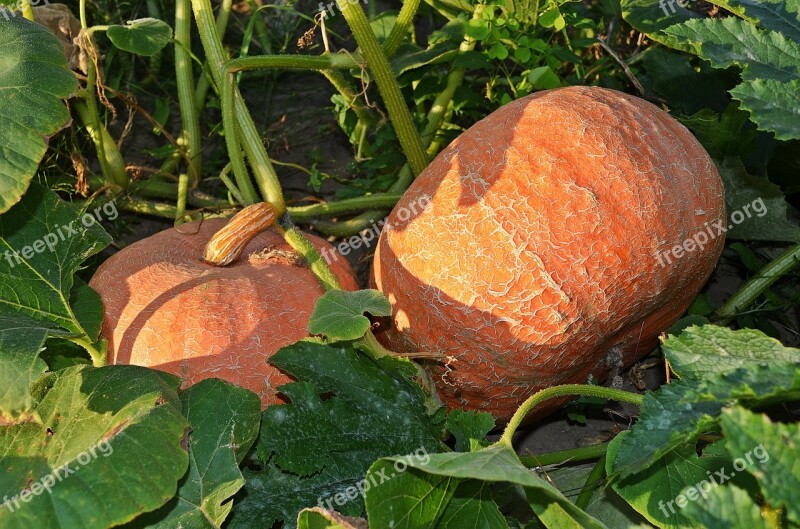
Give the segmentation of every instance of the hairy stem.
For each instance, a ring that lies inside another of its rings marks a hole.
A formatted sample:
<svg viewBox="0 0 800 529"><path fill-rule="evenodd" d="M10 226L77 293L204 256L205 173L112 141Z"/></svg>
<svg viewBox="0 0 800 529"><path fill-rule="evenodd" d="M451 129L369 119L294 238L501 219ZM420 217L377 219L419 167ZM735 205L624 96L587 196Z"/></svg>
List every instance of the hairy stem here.
<svg viewBox="0 0 800 529"><path fill-rule="evenodd" d="M383 51L387 58L393 57L407 34L422 0L405 0L396 20L395 24L383 45Z"/></svg>
<svg viewBox="0 0 800 529"><path fill-rule="evenodd" d="M76 99L72 102L72 106L86 129L95 146L102 173L106 184L123 189L127 187L129 182L124 159L114 139L100 121L93 95L86 89L84 99ZM94 103L94 113L92 109L92 103Z"/></svg>
<svg viewBox="0 0 800 529"><path fill-rule="evenodd" d="M514 434L526 416L541 402L554 398L568 396L588 396L621 401L641 405L644 396L634 393L617 389L591 385L577 384L570 384L548 388L535 393L524 402L511 418L497 444L503 444L513 449L512 440Z"/></svg>
<svg viewBox="0 0 800 529"><path fill-rule="evenodd" d="M428 165L428 156L420 138L388 61L378 41L360 4L349 2L342 2L341 11L366 59L367 65L376 83L404 153L414 174L418 174Z"/></svg>
<svg viewBox="0 0 800 529"><path fill-rule="evenodd" d="M402 194L373 194L332 202L308 205L287 208L293 220L307 220L319 216L329 216L345 214L361 211L378 207L392 207L400 198Z"/></svg>
<svg viewBox="0 0 800 529"><path fill-rule="evenodd" d="M195 102L195 85L192 67L191 48L191 0L176 0L175 9L175 37L176 43L174 47L177 89L183 130L181 136L185 142L186 154L190 161L188 172L191 187L196 189L200 179L201 151L201 136L199 115Z"/></svg>
<svg viewBox="0 0 800 529"><path fill-rule="evenodd" d="M259 188L266 201L270 203L279 215L286 210L281 186L251 115L242 96L237 87L233 87L234 110L237 127L232 130L226 129L226 134L235 134L239 136ZM226 63L227 59L217 29L210 0L191 0L198 28L209 63L209 67L216 84L221 88L224 84L228 75Z"/></svg>
<svg viewBox="0 0 800 529"><path fill-rule="evenodd" d="M550 465L566 463L576 463L590 460L594 460L605 455L608 447L609 443L593 445L560 451L530 456L520 456L520 460L526 467L531 468L542 467Z"/></svg>
<svg viewBox="0 0 800 529"><path fill-rule="evenodd" d="M755 276L750 279L713 314L719 325L725 325L740 312L748 307L773 284L800 264L800 243L790 248L768 264Z"/></svg>
<svg viewBox="0 0 800 529"><path fill-rule="evenodd" d="M578 508L585 510L588 506L594 492L598 487L605 473L606 454L604 453L599 459L588 475L585 483L580 492L575 504Z"/></svg>

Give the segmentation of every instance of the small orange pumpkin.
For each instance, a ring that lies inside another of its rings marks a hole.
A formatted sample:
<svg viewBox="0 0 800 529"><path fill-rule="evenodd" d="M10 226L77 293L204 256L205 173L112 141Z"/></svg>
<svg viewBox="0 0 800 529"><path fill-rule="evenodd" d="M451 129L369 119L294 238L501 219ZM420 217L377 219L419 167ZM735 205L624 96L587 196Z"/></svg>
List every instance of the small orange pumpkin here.
<svg viewBox="0 0 800 529"><path fill-rule="evenodd" d="M277 387L289 381L288 377L268 363L269 357L281 348L308 336L307 325L316 301L324 292L316 277L279 234L269 230L258 234L246 245L238 261L224 268L205 263L201 258L212 236L227 224L220 218L182 225L179 229L169 229L130 245L104 262L89 283L101 296L106 309L101 336L108 340L108 363L113 364L133 364L159 369L182 377L188 386L205 378L218 377L258 393L265 406L279 401L274 391ZM353 273L344 259L333 262L332 268L345 289L357 289ZM314 236L306 235L320 251L331 248L329 244Z"/></svg>

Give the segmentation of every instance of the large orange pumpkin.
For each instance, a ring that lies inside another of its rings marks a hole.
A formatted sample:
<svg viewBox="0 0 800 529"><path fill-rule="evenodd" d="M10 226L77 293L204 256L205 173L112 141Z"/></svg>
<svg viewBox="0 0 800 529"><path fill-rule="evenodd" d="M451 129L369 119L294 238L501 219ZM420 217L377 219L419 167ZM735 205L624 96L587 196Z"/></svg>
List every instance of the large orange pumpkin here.
<svg viewBox="0 0 800 529"><path fill-rule="evenodd" d="M420 175L392 213L377 248L372 280L392 301L394 327L381 338L397 351L428 350L450 357L448 362L430 367L440 395L448 405L487 411L506 421L525 399L542 388L564 383L585 383L591 374L602 381L612 369L628 365L655 346L658 335L685 311L716 265L725 240L718 228L725 219L723 186L712 160L689 131L664 111L636 97L603 88L572 87L537 93L506 105L463 133ZM539 411L551 411L558 403L550 403Z"/></svg>
<svg viewBox="0 0 800 529"><path fill-rule="evenodd" d="M225 268L212 267L200 259L209 240L227 221L212 219L167 230L128 246L104 262L89 283L101 296L106 310L101 335L108 340L108 360L110 364L133 364L155 368L183 377L188 385L206 378L218 377L250 389L260 395L264 406L276 402L275 388L289 381L288 377L268 363L269 357L279 349L308 336L307 325L317 299L324 291L315 276L278 233L270 231L262 232L248 243L238 261ZM357 289L352 271L344 259L339 259L332 266L345 289ZM318 238L307 235L319 250L330 249L330 245Z"/></svg>

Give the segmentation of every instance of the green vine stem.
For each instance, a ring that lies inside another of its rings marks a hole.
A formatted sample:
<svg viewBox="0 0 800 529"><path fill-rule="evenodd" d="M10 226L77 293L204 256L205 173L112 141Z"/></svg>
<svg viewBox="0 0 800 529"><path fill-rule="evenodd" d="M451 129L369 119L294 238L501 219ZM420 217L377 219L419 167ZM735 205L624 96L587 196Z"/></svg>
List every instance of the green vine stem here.
<svg viewBox="0 0 800 529"><path fill-rule="evenodd" d="M773 284L800 264L800 243L790 248L768 264L756 275L744 283L741 288L714 313L715 324L725 325L744 309L748 307Z"/></svg>
<svg viewBox="0 0 800 529"><path fill-rule="evenodd" d="M208 61L203 64L203 75L200 76L195 93L195 102L196 108L200 111L205 108L208 92L211 85L211 81L209 72ZM233 0L222 0L219 9L216 20L216 29L220 39L222 39L226 33L231 12Z"/></svg>
<svg viewBox="0 0 800 529"><path fill-rule="evenodd" d="M289 245L299 253L306 261L309 267L317 276L325 290L332 290L341 288L339 281L316 248L300 231L297 227L293 225L288 215L285 214L280 217L276 226L282 234Z"/></svg>
<svg viewBox="0 0 800 529"><path fill-rule="evenodd" d="M222 81L221 89L222 117L226 144L237 187L243 200L242 206L247 206L259 202L258 197L250 179L240 147L237 131L234 97L235 87L235 81L232 76L226 74Z"/></svg>
<svg viewBox="0 0 800 529"><path fill-rule="evenodd" d="M232 87L236 127L225 130L229 134L235 134L239 137L259 188L263 196L273 207L278 215L286 211L281 186L251 115L237 87ZM216 84L221 90L224 86L228 75L226 64L227 59L216 25L210 0L192 0L192 5L198 29L209 64L209 68Z"/></svg>
<svg viewBox="0 0 800 529"><path fill-rule="evenodd" d="M462 83L466 72L465 68L454 68L449 72L445 89L436 97L427 116L427 123L421 135L422 140L427 149L427 155L431 158L437 154L441 146L439 142L434 141L444 122L456 90ZM378 221L386 214L386 210L379 210L375 209L362 214L352 219L335 223L329 222L319 222L314 224L315 228L323 233L340 237L358 233ZM409 187L415 176L406 163L401 170L397 179L388 190L389 193L402 194ZM466 53L473 50L476 44L476 40L466 35L459 48L459 53ZM481 19L485 7L479 4L475 6L472 19Z"/></svg>
<svg viewBox="0 0 800 529"><path fill-rule="evenodd" d="M104 339L100 343L100 348L98 348L85 336L78 338L68 338L68 340L85 349L89 354L92 360L93 367L104 367L107 363L107 343Z"/></svg>
<svg viewBox="0 0 800 529"><path fill-rule="evenodd" d="M349 54L339 53L327 53L322 55L315 56L293 55L259 55L232 59L227 62L228 71L232 73L272 68L295 69L316 70L361 68L363 65L356 61L355 57Z"/></svg>
<svg viewBox="0 0 800 529"><path fill-rule="evenodd" d="M72 103L72 107L82 122L95 146L102 173L106 184L114 187L123 189L127 187L129 182L125 162L114 139L100 121L92 91L88 90L80 91L84 99L75 99ZM91 110L94 103L94 112Z"/></svg>
<svg viewBox="0 0 800 529"><path fill-rule="evenodd" d="M356 40L365 58L369 69L376 83L404 153L414 175L418 174L428 165L428 156L417 131L386 56L378 41L360 4L351 2L341 2L341 11Z"/></svg>
<svg viewBox="0 0 800 529"><path fill-rule="evenodd" d="M622 390L591 385L579 384L570 384L547 388L536 393L527 399L517 410L509 421L500 439L496 444L502 444L513 449L512 440L514 434L526 416L540 403L553 398L569 396L580 396L597 397L609 400L615 400L635 404L640 406L643 400L642 395Z"/></svg>
<svg viewBox="0 0 800 529"><path fill-rule="evenodd" d="M574 504L580 509L585 510L589 504L593 494L601 482L605 473L606 453L604 453L598 460L588 475L585 483L580 492Z"/></svg>
<svg viewBox="0 0 800 529"><path fill-rule="evenodd" d="M407 34L422 0L405 0L402 7L399 12L395 23L389 35L383 45L383 52L387 58L393 57Z"/></svg>
<svg viewBox="0 0 800 529"><path fill-rule="evenodd" d="M363 196L326 203L312 204L313 205L291 207L287 208L293 220L308 220L320 216L330 216L348 214L378 207L392 207L400 198L402 194L372 194Z"/></svg>
<svg viewBox="0 0 800 529"><path fill-rule="evenodd" d="M524 466L531 468L544 467L550 465L566 463L577 463L590 460L594 460L606 454L609 442L560 451L529 456L520 456L520 459Z"/></svg>
<svg viewBox="0 0 800 529"><path fill-rule="evenodd" d="M186 154L190 161L188 171L191 188L197 188L200 178L201 152L201 137L199 113L195 104L195 85L192 67L191 46L191 29L192 25L191 6L191 0L176 0L175 7L175 38L176 42L174 48L177 90L182 123L181 139L185 146Z"/></svg>

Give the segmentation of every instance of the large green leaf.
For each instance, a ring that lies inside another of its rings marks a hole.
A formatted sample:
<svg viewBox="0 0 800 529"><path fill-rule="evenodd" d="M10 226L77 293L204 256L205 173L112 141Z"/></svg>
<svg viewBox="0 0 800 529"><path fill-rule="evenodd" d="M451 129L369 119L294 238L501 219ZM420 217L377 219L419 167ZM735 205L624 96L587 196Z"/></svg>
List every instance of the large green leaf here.
<svg viewBox="0 0 800 529"><path fill-rule="evenodd" d="M640 515L607 484L604 479L593 486L591 496L586 506L585 511L610 528L627 527L632 524L644 521L644 518ZM586 466L567 466L560 468L546 469L547 478L563 493L566 498L573 502L577 500L594 466L593 464Z"/></svg>
<svg viewBox="0 0 800 529"><path fill-rule="evenodd" d="M160 509L137 518L129 527L149 527L161 529L180 527L184 529L219 529L234 505L229 499L244 485L244 479L238 467L257 437L260 418L261 402L255 393L218 379L206 379L181 392L180 397L183 407L183 412L191 424L191 433L189 437L189 470L182 480L176 496Z"/></svg>
<svg viewBox="0 0 800 529"><path fill-rule="evenodd" d="M723 408L738 402L750 407L766 403L800 399L800 362L781 362L771 361L765 364L751 364L727 373L718 374L699 380L679 381L663 386L656 391L645 395L638 421L620 443L619 452L612 465L614 472L626 477L648 467L678 447L717 427Z"/></svg>
<svg viewBox="0 0 800 529"><path fill-rule="evenodd" d="M772 525L761 516L760 508L745 490L734 485L729 486L712 488L705 496L686 506L685 515L692 521L706 529L774 529Z"/></svg>
<svg viewBox="0 0 800 529"><path fill-rule="evenodd" d="M726 237L730 239L776 241L795 242L800 241L800 229L787 220L787 203L784 195L779 186L772 183L766 178L749 175L739 157L726 157L718 166L721 177L725 185L726 203L729 219L729 223Z"/></svg>
<svg viewBox="0 0 800 529"><path fill-rule="evenodd" d="M421 470L398 468L393 461L379 460L371 467L365 480L372 485L367 491L367 518L374 527L390 527L398 529L435 529L460 481L451 477L427 474ZM463 523L463 517L457 521Z"/></svg>
<svg viewBox="0 0 800 529"><path fill-rule="evenodd" d="M725 411L722 417L722 427L725 434L729 451L742 462L740 466L756 478L766 501L774 507L786 509L786 517L796 524L800 524L800 426L796 423L786 425L772 422L767 415L753 413L739 406Z"/></svg>
<svg viewBox="0 0 800 529"><path fill-rule="evenodd" d="M174 495L178 481L185 473L188 461L185 445L188 423L181 413L181 405L177 394L178 378L136 366L114 366L99 368L80 366L66 369L46 376L33 388L42 424L26 423L0 429L0 496L10 498L0 509L0 527L7 529L102 529L125 523L139 514L159 507Z"/></svg>
<svg viewBox="0 0 800 529"><path fill-rule="evenodd" d="M699 56L711 62L715 68L727 68L734 65L742 68L744 80L767 78L785 82L797 79L800 74L800 43L789 40L780 33L762 30L744 20L734 17L729 17L721 20L715 19L692 20L668 28L665 32L685 42L699 46Z"/></svg>
<svg viewBox="0 0 800 529"><path fill-rule="evenodd" d="M744 474L731 478L732 460L722 443L715 443L704 450L702 455L698 455L694 444L683 445L644 470L625 478L612 480L612 487L625 501L649 521L658 527L666 529L673 529L693 527L684 509L690 504L698 501L713 489L735 483L745 486L754 486L754 481ZM611 442L608 449L607 470L613 472L611 462L619 458L621 447L630 436L630 432L624 432Z"/></svg>
<svg viewBox="0 0 800 529"><path fill-rule="evenodd" d="M334 347L303 340L283 349L271 358L271 362L300 381L282 386L280 390L290 403L268 407L262 414L262 428L255 448L264 466L259 470L245 470L246 484L242 501L234 505L230 528L260 528L282 519L286 527L293 527L299 510L316 505L354 516L360 515L363 509L363 500L357 488L372 463L381 457L397 454L415 454L418 458L446 449L441 441L443 427L440 414L432 416L427 413L424 394L418 385L410 380L417 372L411 363L390 358L374 360L348 347Z"/></svg>
<svg viewBox="0 0 800 529"><path fill-rule="evenodd" d="M796 0L727 0L728 10L742 12L753 19L758 20L760 26L781 33L786 37L800 43L800 1ZM716 1L711 3L720 3Z"/></svg>
<svg viewBox="0 0 800 529"><path fill-rule="evenodd" d="M720 19L692 20L667 28L664 32L685 46L695 47L695 53L707 60L716 68L727 68L735 65L742 69L743 82L731 91L732 96L743 103L741 107L751 112L751 119L763 130L774 132L776 137L781 140L800 139L800 127L797 123L800 112L800 98L797 93L800 82L800 40L791 40L797 34L787 30L788 36L781 32L761 29L749 21L734 17ZM786 31L789 18L786 11L771 4L764 4L762 9L755 9L756 1L739 4L746 16L750 11L770 12L776 15L760 22L769 29L768 21L775 22Z"/></svg>
<svg viewBox="0 0 800 529"><path fill-rule="evenodd" d="M530 505L534 512L548 529L599 529L605 526L567 500L558 490L523 466L516 454L510 448L500 445L493 445L476 452L431 454L425 462L415 458L386 458L385 461L392 463L396 472L404 475L396 465L415 469L428 475L461 480L476 480L488 482L507 482L524 487ZM374 516L398 520L408 512L395 507L396 503L391 499L401 494L395 487L385 488L379 486L368 489L366 497L367 510L370 521Z"/></svg>
<svg viewBox="0 0 800 529"><path fill-rule="evenodd" d="M742 108L750 112L753 120L761 130L774 131L777 139L784 140L796 139L800 138L800 80L796 79L788 82L782 82L771 79L757 79L745 81L730 91L731 95L742 103Z"/></svg>
<svg viewBox="0 0 800 529"><path fill-rule="evenodd" d="M97 340L102 319L102 305L98 295L74 275L85 259L103 249L112 240L97 223L94 216L83 217L71 206L60 200L54 193L34 182L21 201L0 217L0 334L3 338L0 345L0 388L7 388L6 396L27 394L30 383L42 373L43 365L36 360L43 341L42 336L68 336L88 344ZM24 398L14 401L0 395L0 415L10 418L23 415L30 410L30 398Z"/></svg>
<svg viewBox="0 0 800 529"><path fill-rule="evenodd" d="M33 399L29 390L30 386L45 373L47 366L39 356L48 335L58 334L57 328L44 326L35 320L22 315L8 317L0 314L0 382L0 416L5 416L10 422L29 420L29 415L33 410Z"/></svg>
<svg viewBox="0 0 800 529"><path fill-rule="evenodd" d="M17 203L28 187L47 149L46 140L60 129L69 119L69 114L63 100L71 95L77 88L77 79L69 70L62 46L58 39L44 27L27 20L20 16L11 17L7 20L0 15L0 213L4 213Z"/></svg>
<svg viewBox="0 0 800 529"><path fill-rule="evenodd" d="M438 524L436 529L461 529L465 527L472 529L508 529L509 526L492 497L490 484L479 480L467 480L459 483L445 509Z"/></svg>
<svg viewBox="0 0 800 529"><path fill-rule="evenodd" d="M750 364L774 361L800 362L800 349L786 347L777 340L768 336L757 330L745 329L734 331L726 327L711 325L693 326L685 330L678 336L671 336L662 344L662 348L674 372L686 380L701 380L715 374L726 373Z"/></svg>

